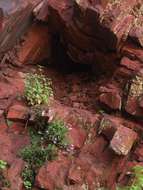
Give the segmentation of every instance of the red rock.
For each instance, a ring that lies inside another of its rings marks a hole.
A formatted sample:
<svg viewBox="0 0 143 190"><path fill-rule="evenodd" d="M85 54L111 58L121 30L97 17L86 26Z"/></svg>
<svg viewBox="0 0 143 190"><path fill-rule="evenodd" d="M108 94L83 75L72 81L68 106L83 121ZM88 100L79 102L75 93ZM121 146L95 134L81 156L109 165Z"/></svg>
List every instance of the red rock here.
<svg viewBox="0 0 143 190"><path fill-rule="evenodd" d="M83 145L86 139L86 134L85 130L81 129L83 128L71 126L69 129L68 136L67 134L70 143L72 144L74 148L76 148L80 149Z"/></svg>
<svg viewBox="0 0 143 190"><path fill-rule="evenodd" d="M99 189L101 187L102 181L103 181L101 175L102 177L103 173L101 169L96 167L97 168L93 167L94 168L90 167L92 168L87 172L86 176L86 180L88 185L87 184L88 188L93 189Z"/></svg>
<svg viewBox="0 0 143 190"><path fill-rule="evenodd" d="M127 112L132 115L138 117L140 117L140 119L143 115L143 110L141 109L141 105L138 101L138 98L136 97L129 97L131 98L127 98L129 99L127 100L125 108L126 112Z"/></svg>
<svg viewBox="0 0 143 190"><path fill-rule="evenodd" d="M134 41L132 42L138 43L136 44L143 47L143 27L142 29L143 18L142 14L137 17L139 18L136 18L136 23L131 29L129 33L129 37Z"/></svg>
<svg viewBox="0 0 143 190"><path fill-rule="evenodd" d="M110 85L110 83L105 86L101 86L99 89L99 90L101 93L99 97L99 101L111 109L116 110L120 110L121 108L122 101L121 98L121 92L120 92L121 90L115 86L115 85L111 83Z"/></svg>
<svg viewBox="0 0 143 190"><path fill-rule="evenodd" d="M125 155L123 156L127 155L130 151L134 143L137 138L137 133L130 129L122 126L123 127L118 128L118 129L115 133L110 143L110 147L113 149L116 154L121 155Z"/></svg>
<svg viewBox="0 0 143 190"><path fill-rule="evenodd" d="M0 117L2 117L4 113L4 110L0 110Z"/></svg>
<svg viewBox="0 0 143 190"><path fill-rule="evenodd" d="M142 98L143 82L143 70L141 69L132 79L131 81L130 79L130 85L128 95L127 101L125 106L125 110L130 114L134 116L141 117L143 113L143 110L141 109L140 102Z"/></svg>
<svg viewBox="0 0 143 190"><path fill-rule="evenodd" d="M48 5L47 1L42 1L41 3L37 5L33 11L34 15L35 16L37 20L43 21L45 21L43 22L48 21L48 10L47 12L48 8L48 7L47 3Z"/></svg>
<svg viewBox="0 0 143 190"><path fill-rule="evenodd" d="M2 30L3 26L3 21L4 17L3 10L1 7L0 12L0 32Z"/></svg>
<svg viewBox="0 0 143 190"><path fill-rule="evenodd" d="M41 167L36 177L36 185L41 188L43 188L47 190L54 190L56 188L62 188L64 186L68 170L70 162L67 158L62 156L60 159L50 162L49 162L45 165Z"/></svg>
<svg viewBox="0 0 143 190"><path fill-rule="evenodd" d="M49 118L49 120L52 120L56 115L58 118L62 118L67 125L67 127L69 123L69 126L76 126L83 127L83 125L87 123L91 125L94 125L98 120L99 115L97 114L93 114L89 111L83 109L73 108L68 106L62 105L59 101L53 100L52 102L51 100L49 107L49 111L47 115ZM80 122L79 118L83 119L82 120L82 122Z"/></svg>
<svg viewBox="0 0 143 190"><path fill-rule="evenodd" d="M121 97L117 91L116 93L114 92L110 93L105 93L101 94L99 98L100 102L104 104L110 108L114 110L120 110L121 108Z"/></svg>
<svg viewBox="0 0 143 190"><path fill-rule="evenodd" d="M113 74L112 80L114 80L118 82L118 86L119 84L121 89L120 90L124 89L126 84L127 84L127 81L133 76L134 72L124 67L121 67L121 66L117 68Z"/></svg>
<svg viewBox="0 0 143 190"><path fill-rule="evenodd" d="M84 173L81 167L80 166L79 164L78 166L76 162L74 165L73 163L70 169L68 174L68 178L71 184L82 184L83 180L83 175Z"/></svg>
<svg viewBox="0 0 143 190"><path fill-rule="evenodd" d="M20 65L24 63L36 63L48 58L49 58L50 54L51 47L50 46L50 37L49 33L48 28L47 26L39 25L41 26L35 24L35 25L32 26L27 33L24 43L23 43L21 48L20 46L20 50L17 53L17 58Z"/></svg>
<svg viewBox="0 0 143 190"><path fill-rule="evenodd" d="M120 63L120 65L124 66L129 69L133 71L139 71L139 70L141 67L141 65L139 61L132 60L127 57L123 57Z"/></svg>
<svg viewBox="0 0 143 190"><path fill-rule="evenodd" d="M14 104L14 105L10 107L7 115L7 119L15 121L26 121L28 119L29 111L28 107L18 104Z"/></svg>
<svg viewBox="0 0 143 190"><path fill-rule="evenodd" d="M126 43L122 49L122 55L124 55L134 60L136 59L137 60L141 62L143 62L143 53L142 48L136 47L134 44L128 43L127 44Z"/></svg>
<svg viewBox="0 0 143 190"><path fill-rule="evenodd" d="M111 140L113 137L116 131L120 125L118 122L118 118L114 118L114 119L108 115L104 114L104 115L100 122L98 130L98 134L102 134L109 140ZM116 121L117 119L117 123Z"/></svg>
<svg viewBox="0 0 143 190"><path fill-rule="evenodd" d="M10 189L13 190L11 189L15 190L14 189L18 190L22 190L23 188L23 180L21 178L21 174L24 167L24 161L19 159L18 159L14 161L8 170L7 177L7 178L10 183Z"/></svg>
<svg viewBox="0 0 143 190"><path fill-rule="evenodd" d="M135 156L138 161L143 162L143 148L142 144L140 145L139 145L136 149L134 153Z"/></svg>
<svg viewBox="0 0 143 190"><path fill-rule="evenodd" d="M59 32L60 31L64 29L66 27L63 25L68 24L71 22L73 14L73 2L70 0L60 0L62 1L54 0L49 0L48 3L48 9L47 9L49 17L50 22L49 23L53 33Z"/></svg>
<svg viewBox="0 0 143 190"><path fill-rule="evenodd" d="M73 161L71 166L69 170L68 178L71 184L82 184L86 181L88 185L88 187L92 189L94 187L95 189L99 188L100 185L105 183L105 179L109 179L108 178L110 174L108 173L111 165L115 156L111 151L108 146L108 142L102 137L96 137L96 140L89 142L88 141L81 150L81 151L78 157L74 160ZM107 168L107 173L106 171Z"/></svg>
<svg viewBox="0 0 143 190"><path fill-rule="evenodd" d="M15 88L11 88L10 84L5 83L1 82L0 83L0 99L8 98L14 94L15 90Z"/></svg>
<svg viewBox="0 0 143 190"><path fill-rule="evenodd" d="M140 109L141 108L143 108L143 97L140 97L139 101L138 101Z"/></svg>
<svg viewBox="0 0 143 190"><path fill-rule="evenodd" d="M15 134L15 130L9 131L7 125L4 123L0 125L0 148L1 152L0 156L0 160L4 160L8 162L8 164L12 164L13 162L17 157L18 151L29 143L29 139L26 133L25 134L21 134L21 131L16 131L16 133ZM20 125L19 127L21 127Z"/></svg>
<svg viewBox="0 0 143 190"><path fill-rule="evenodd" d="M80 20L77 23L80 28L81 31L83 31L90 36L96 35L96 37L101 35L101 33L103 34L100 40L102 41L103 39L105 45L111 48L115 48L117 41L120 41L124 33L129 30L130 26L129 27L130 24L128 23L132 23L133 18L129 15L128 14L131 8L135 5L136 1L131 1L129 7L127 1L120 3L115 4L109 1L105 3L101 2L96 2L90 1L92 2L86 1L76 1L77 5L77 9L83 17L76 18ZM127 7L127 14L122 14L121 16L121 10L126 7ZM104 35L105 31L107 33ZM120 19L120 23L118 22ZM108 42L107 44L107 40L108 38ZM121 26L124 25L124 27ZM109 30L110 27L110 32Z"/></svg>

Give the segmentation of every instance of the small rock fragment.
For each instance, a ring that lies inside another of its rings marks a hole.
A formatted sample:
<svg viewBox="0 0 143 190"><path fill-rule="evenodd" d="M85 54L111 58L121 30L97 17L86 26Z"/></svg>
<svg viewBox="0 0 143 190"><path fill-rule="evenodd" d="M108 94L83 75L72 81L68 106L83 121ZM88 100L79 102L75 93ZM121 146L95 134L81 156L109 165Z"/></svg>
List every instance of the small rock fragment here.
<svg viewBox="0 0 143 190"><path fill-rule="evenodd" d="M114 137L113 136L115 133L119 125L118 126L117 122L112 119L113 118L108 115L103 115L105 116L101 119L98 130L98 134L102 134L109 140L110 140Z"/></svg>
<svg viewBox="0 0 143 190"><path fill-rule="evenodd" d="M134 143L137 138L137 133L132 130L128 128L121 126L123 127L118 128L117 132L116 130L114 137L113 135L113 138L110 143L110 147L113 149L116 154L120 155L124 155L124 156L128 154L130 151Z"/></svg>

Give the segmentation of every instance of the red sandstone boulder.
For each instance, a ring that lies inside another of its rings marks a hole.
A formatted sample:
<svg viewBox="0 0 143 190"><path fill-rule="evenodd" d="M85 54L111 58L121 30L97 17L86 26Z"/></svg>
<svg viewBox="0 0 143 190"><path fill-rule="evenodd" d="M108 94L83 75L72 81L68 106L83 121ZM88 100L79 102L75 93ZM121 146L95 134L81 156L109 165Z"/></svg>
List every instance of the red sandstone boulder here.
<svg viewBox="0 0 143 190"><path fill-rule="evenodd" d="M7 115L7 119L15 121L26 121L27 120L29 115L29 111L28 107L24 106L20 104L14 104L14 105L10 107Z"/></svg>
<svg viewBox="0 0 143 190"><path fill-rule="evenodd" d="M25 38L25 40L19 50L17 51L16 56L16 63L18 63L18 65L21 65L25 63L37 63L45 59L48 59L50 56L51 47L49 31L48 32L48 27L43 25L35 24L27 31L27 34ZM14 59L13 61L15 61Z"/></svg>
<svg viewBox="0 0 143 190"><path fill-rule="evenodd" d="M123 127L118 128L118 129L115 133L110 143L110 147L113 149L116 154L121 155L125 155L123 156L127 155L130 151L134 143L137 138L137 133L130 129L122 126Z"/></svg>
<svg viewBox="0 0 143 190"><path fill-rule="evenodd" d="M115 86L111 84L112 85L108 85L104 87L100 87L99 91L101 92L100 96L99 97L99 101L110 108L110 109L117 110L121 110L122 102L121 93L119 89Z"/></svg>
<svg viewBox="0 0 143 190"><path fill-rule="evenodd" d="M120 110L121 108L121 96L117 93L111 92L113 93L105 93L101 94L99 98L100 102L104 104L114 110Z"/></svg>

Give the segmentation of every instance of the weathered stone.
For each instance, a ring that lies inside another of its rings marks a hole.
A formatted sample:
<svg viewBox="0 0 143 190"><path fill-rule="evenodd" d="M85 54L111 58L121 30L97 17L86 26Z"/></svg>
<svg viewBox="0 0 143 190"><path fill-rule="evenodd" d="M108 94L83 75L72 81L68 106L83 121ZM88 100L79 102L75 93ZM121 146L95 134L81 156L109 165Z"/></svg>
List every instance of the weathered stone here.
<svg viewBox="0 0 143 190"><path fill-rule="evenodd" d="M73 165L71 166L68 174L68 179L70 182L71 183L78 184L82 184L83 180L83 172L81 167L80 166L79 164L78 166L76 162L75 164L71 164Z"/></svg>
<svg viewBox="0 0 143 190"><path fill-rule="evenodd" d="M143 147L141 143L135 150L134 154L136 159L137 160L141 162L143 162Z"/></svg>
<svg viewBox="0 0 143 190"><path fill-rule="evenodd" d="M69 129L67 136L67 139L68 137L70 143L72 144L74 148L76 148L80 149L83 145L86 139L86 134L85 130L79 127L80 126L77 126L73 127L75 126L70 126Z"/></svg>
<svg viewBox="0 0 143 190"><path fill-rule="evenodd" d="M98 134L102 134L109 140L111 140L113 137L116 131L120 125L118 122L118 118L113 118L109 116L111 115L108 115L104 114L103 117L100 122L98 130Z"/></svg>
<svg viewBox="0 0 143 190"><path fill-rule="evenodd" d="M136 72L140 70L138 69L141 69L141 65L139 61L129 59L128 57L123 57L120 63L120 65L121 65L127 68L128 69Z"/></svg>
<svg viewBox="0 0 143 190"><path fill-rule="evenodd" d="M17 157L18 151L22 148L29 143L29 139L26 133L25 134L21 134L23 130L23 126L17 123L15 124L11 124L10 128L8 131L8 126L4 123L3 122L0 126L0 148L1 152L0 156L0 160L4 160L8 162L8 164L12 164ZM22 131L21 129L22 127Z"/></svg>
<svg viewBox="0 0 143 190"><path fill-rule="evenodd" d="M27 120L29 115L29 111L28 107L24 106L20 104L14 104L14 105L10 107L7 115L7 119L15 121L26 121Z"/></svg>
<svg viewBox="0 0 143 190"><path fill-rule="evenodd" d="M16 57L17 61L19 64L20 65L24 63L37 63L41 61L50 57L51 44L50 43L50 37L49 33L48 28L49 27L41 25L39 26L38 24L34 24L28 31L24 42L17 53Z"/></svg>
<svg viewBox="0 0 143 190"><path fill-rule="evenodd" d="M137 13L136 18L134 22L134 25L131 29L129 33L129 36L133 42L134 42L138 45L143 47L143 27L142 29L143 21L143 17L142 10L143 8L142 3L138 9L136 15Z"/></svg>
<svg viewBox="0 0 143 190"><path fill-rule="evenodd" d="M143 93L143 77L142 70L141 70L136 74L135 78L134 76L133 78L130 83L131 83L129 89L127 101L125 106L125 110L130 114L136 116L141 117L143 113L143 111L140 106L139 103L140 105L140 98L142 97Z"/></svg>
<svg viewBox="0 0 143 190"><path fill-rule="evenodd" d="M18 159L14 161L8 170L7 177L7 178L10 183L10 189L22 190L23 188L23 181L21 177L21 174L24 167L24 161L20 159Z"/></svg>
<svg viewBox="0 0 143 190"><path fill-rule="evenodd" d="M70 162L67 158L62 156L61 158L52 162L50 162L45 165L41 167L36 177L36 185L41 188L43 188L49 190L54 190L56 188L62 188L64 186Z"/></svg>
<svg viewBox="0 0 143 190"><path fill-rule="evenodd" d="M4 16L3 9L1 7L0 12L0 30L1 32L3 28L3 24Z"/></svg>
<svg viewBox="0 0 143 190"><path fill-rule="evenodd" d="M121 108L121 95L120 97L119 93L111 92L113 93L105 93L101 94L99 98L100 102L104 104L110 108L114 110L120 110Z"/></svg>
<svg viewBox="0 0 143 190"><path fill-rule="evenodd" d="M137 47L132 43L128 43L124 45L121 52L122 54L123 55L129 57L130 59L137 60L141 62L143 62L143 53L142 48Z"/></svg>
<svg viewBox="0 0 143 190"><path fill-rule="evenodd" d="M106 86L101 86L99 89L99 90L101 93L99 97L99 101L111 109L116 110L120 110L122 105L121 106L122 102L122 101L120 89L119 89L114 85L110 84Z"/></svg>
<svg viewBox="0 0 143 190"><path fill-rule="evenodd" d="M118 128L118 129L115 133L110 143L110 147L113 149L116 154L120 155L124 155L124 156L128 154L130 151L137 137L137 133L136 133L132 130L128 128L121 126L123 127Z"/></svg>

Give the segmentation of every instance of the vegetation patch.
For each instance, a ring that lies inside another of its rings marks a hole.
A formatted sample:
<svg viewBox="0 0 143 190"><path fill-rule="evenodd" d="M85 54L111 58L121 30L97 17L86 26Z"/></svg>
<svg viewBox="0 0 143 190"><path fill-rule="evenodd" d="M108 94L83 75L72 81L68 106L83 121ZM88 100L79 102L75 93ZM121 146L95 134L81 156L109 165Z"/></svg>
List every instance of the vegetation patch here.
<svg viewBox="0 0 143 190"><path fill-rule="evenodd" d="M7 162L2 160L0 160L0 170L6 169L7 166Z"/></svg>
<svg viewBox="0 0 143 190"><path fill-rule="evenodd" d="M31 141L30 145L27 146L21 150L20 150L19 154L26 163L26 167L24 169L22 173L22 177L24 182L24 186L26 189L30 189L33 187L35 178L37 171L46 161L50 161L56 158L58 148L65 148L67 145L66 137L67 129L65 126L63 121L59 120L55 120L50 123L48 123L47 118L43 117L42 114L42 110L37 107L36 106L35 113L35 120L33 126L29 127L29 132Z"/></svg>
<svg viewBox="0 0 143 190"><path fill-rule="evenodd" d="M33 169L28 166L30 165L26 165L23 171L22 172L22 177L24 182L22 183L24 183L24 187L27 189L31 189L34 183L35 175L35 173Z"/></svg>
<svg viewBox="0 0 143 190"><path fill-rule="evenodd" d="M67 127L66 127L64 122L61 120L56 118L52 121L49 123L48 124L47 118L43 117L42 114L42 110L39 110L41 109L37 107L37 109L35 109L35 123L33 127L32 127L30 131L31 135L31 137L37 136L41 138L44 142L44 143L49 144L53 144L60 148L64 148L68 145L68 141L67 140L66 135L68 131Z"/></svg>
<svg viewBox="0 0 143 190"><path fill-rule="evenodd" d="M24 95L29 105L37 105L42 104L49 103L50 98L53 97L52 83L50 79L46 77L42 74L33 74L29 73L28 75L27 73L25 87L25 91Z"/></svg>
<svg viewBox="0 0 143 190"><path fill-rule="evenodd" d="M50 144L45 144L41 135L37 134L31 130L30 132L31 138L31 144L22 149L19 154L26 163L26 167L24 169L22 173L22 177L25 189L31 189L34 184L35 176L38 169L40 167L47 161L49 160L53 160L56 156L56 148L54 145Z"/></svg>
<svg viewBox="0 0 143 190"><path fill-rule="evenodd" d="M5 170L6 169L8 165L6 161L2 160L0 160L0 188L10 188L10 183L5 177L3 174L3 170Z"/></svg>
<svg viewBox="0 0 143 190"><path fill-rule="evenodd" d="M44 146L41 142L35 142L21 150L20 154L23 159L24 160L30 165L31 165L33 169L36 169L43 165L47 160L52 160L55 156L55 150L54 152L55 148L54 145L49 144L48 146Z"/></svg>
<svg viewBox="0 0 143 190"><path fill-rule="evenodd" d="M59 147L65 147L69 144L68 143L66 139L66 135L68 130L65 126L64 122L60 120L54 120L54 121L50 123L50 124L46 126L46 130L44 136L44 138L48 140L50 142L58 146Z"/></svg>

